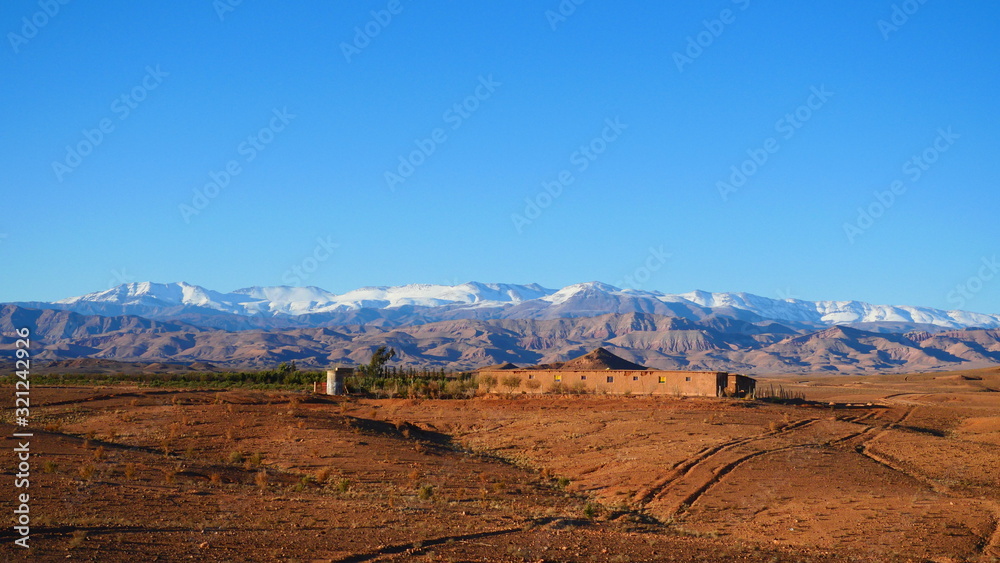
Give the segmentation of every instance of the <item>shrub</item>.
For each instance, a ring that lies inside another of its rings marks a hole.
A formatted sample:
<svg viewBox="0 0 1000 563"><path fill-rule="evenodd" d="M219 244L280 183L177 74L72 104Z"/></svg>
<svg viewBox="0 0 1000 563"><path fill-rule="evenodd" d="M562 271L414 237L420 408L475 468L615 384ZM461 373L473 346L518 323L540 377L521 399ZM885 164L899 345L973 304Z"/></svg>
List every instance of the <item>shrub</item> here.
<svg viewBox="0 0 1000 563"><path fill-rule="evenodd" d="M502 378L501 382L503 386L507 388L508 392L512 392L521 385L521 381L520 377L514 375L510 375Z"/></svg>
<svg viewBox="0 0 1000 563"><path fill-rule="evenodd" d="M267 474L265 470L261 470L256 473L255 478L255 482L258 487L262 489L266 489L268 485L268 479Z"/></svg>
<svg viewBox="0 0 1000 563"><path fill-rule="evenodd" d="M85 480L90 480L93 476L96 470L95 466L90 462L84 464L79 468L78 472L81 478Z"/></svg>
<svg viewBox="0 0 1000 563"><path fill-rule="evenodd" d="M419 487L418 497L422 500L428 500L434 497L434 489L430 484L426 484Z"/></svg>
<svg viewBox="0 0 1000 563"><path fill-rule="evenodd" d="M68 548L71 549L79 547L86 539L88 533L84 530L75 530L72 534L72 538L68 544Z"/></svg>
<svg viewBox="0 0 1000 563"><path fill-rule="evenodd" d="M549 388L548 393L555 394L563 394L568 392L568 389L564 383L560 382L554 382Z"/></svg>
<svg viewBox="0 0 1000 563"><path fill-rule="evenodd" d="M491 389L497 385L497 380L494 376L490 375L486 375L478 378L478 387L489 393Z"/></svg>
<svg viewBox="0 0 1000 563"><path fill-rule="evenodd" d="M244 454L237 450L233 450L230 454L228 459L230 463L234 464L238 464L244 462Z"/></svg>

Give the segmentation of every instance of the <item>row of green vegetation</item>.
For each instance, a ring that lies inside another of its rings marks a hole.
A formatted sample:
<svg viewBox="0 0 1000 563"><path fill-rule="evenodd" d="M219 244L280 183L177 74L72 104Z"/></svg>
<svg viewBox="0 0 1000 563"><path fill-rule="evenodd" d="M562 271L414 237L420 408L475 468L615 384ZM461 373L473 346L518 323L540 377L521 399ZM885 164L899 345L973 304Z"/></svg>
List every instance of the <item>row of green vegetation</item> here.
<svg viewBox="0 0 1000 563"><path fill-rule="evenodd" d="M294 362L282 362L274 369L254 371L147 373L78 373L32 374L31 381L37 385L136 385L156 387L269 389L311 391L315 382L326 382L326 371L300 370ZM469 372L449 373L442 369L390 366L386 364L396 355L395 350L380 347L373 355L369 363L355 367L354 374L345 381L348 393L384 397L452 398L473 396L479 388L476 378ZM13 385L16 375L0 375L0 382Z"/></svg>
<svg viewBox="0 0 1000 563"><path fill-rule="evenodd" d="M326 371L297 371L283 374L277 370L258 371L155 373L83 373L33 374L30 381L36 385L136 385L154 387L220 388L295 390L312 390L314 382L326 382ZM443 373L438 370L414 370L405 375L386 377L355 375L346 379L346 387L352 393L386 396L409 396L411 388L424 396L439 396L463 394L478 388L474 376L470 373ZM14 385L15 375L0 376L0 383Z"/></svg>

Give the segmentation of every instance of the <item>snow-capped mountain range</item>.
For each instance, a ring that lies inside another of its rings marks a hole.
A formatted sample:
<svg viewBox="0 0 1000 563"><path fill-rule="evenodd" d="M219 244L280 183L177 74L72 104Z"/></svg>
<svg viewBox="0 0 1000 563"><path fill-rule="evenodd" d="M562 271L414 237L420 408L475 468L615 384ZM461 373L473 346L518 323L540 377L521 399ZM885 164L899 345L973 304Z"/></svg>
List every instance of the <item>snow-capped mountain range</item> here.
<svg viewBox="0 0 1000 563"><path fill-rule="evenodd" d="M316 287L251 287L223 293L186 283L141 283L124 284L108 290L51 302L17 303L24 307L65 310L92 315L135 315L158 320L178 320L211 327L233 329L276 326L316 326L338 324L415 324L456 319L545 319L591 317L611 313L650 313L699 320L709 317L728 317L750 322L774 321L803 328L842 325L872 327L893 327L893 331L1000 327L1000 316L962 311L946 311L926 307L878 305L855 301L807 301L795 299L773 299L745 293L712 293L700 291L678 294L617 288L600 282L575 284L556 290L534 284L526 285L471 282L453 286L417 284L392 287L365 287L337 295Z"/></svg>

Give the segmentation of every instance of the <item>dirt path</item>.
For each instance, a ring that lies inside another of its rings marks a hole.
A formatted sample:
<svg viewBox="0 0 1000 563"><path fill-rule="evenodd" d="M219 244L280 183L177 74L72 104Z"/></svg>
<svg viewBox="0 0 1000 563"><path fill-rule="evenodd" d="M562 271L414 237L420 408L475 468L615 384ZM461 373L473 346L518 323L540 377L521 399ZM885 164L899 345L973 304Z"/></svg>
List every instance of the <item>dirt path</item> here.
<svg viewBox="0 0 1000 563"><path fill-rule="evenodd" d="M726 466L731 461L726 454L739 447L788 434L816 423L818 419L810 418L793 422L778 429L754 436L732 440L705 448L690 458L677 463L666 476L659 479L647 490L641 492L633 498L633 502L639 505L648 505L654 503L665 506L665 510L661 505L657 512L664 513L670 518L685 506L690 504L713 483L721 477Z"/></svg>

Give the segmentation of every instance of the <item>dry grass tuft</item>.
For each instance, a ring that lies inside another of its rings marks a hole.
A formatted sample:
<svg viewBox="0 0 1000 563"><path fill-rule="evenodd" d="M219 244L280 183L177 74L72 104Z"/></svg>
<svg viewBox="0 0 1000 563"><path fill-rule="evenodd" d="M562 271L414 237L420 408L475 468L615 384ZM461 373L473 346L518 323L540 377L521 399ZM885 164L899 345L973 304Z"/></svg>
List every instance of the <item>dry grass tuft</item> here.
<svg viewBox="0 0 1000 563"><path fill-rule="evenodd" d="M83 530L75 530L72 534L68 547L69 549L73 549L81 546L86 539L87 535L87 532Z"/></svg>
<svg viewBox="0 0 1000 563"><path fill-rule="evenodd" d="M434 494L434 487L428 484L423 484L419 489L418 493L418 497L422 500L429 500L433 498Z"/></svg>
<svg viewBox="0 0 1000 563"><path fill-rule="evenodd" d="M78 470L79 476L85 480L89 481L93 476L96 471L94 464L89 462L85 462L87 463L82 464Z"/></svg>
<svg viewBox="0 0 1000 563"><path fill-rule="evenodd" d="M266 489L268 485L268 479L267 474L265 470L261 470L256 473L255 478L255 482L258 487L262 489Z"/></svg>

